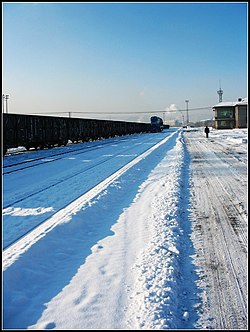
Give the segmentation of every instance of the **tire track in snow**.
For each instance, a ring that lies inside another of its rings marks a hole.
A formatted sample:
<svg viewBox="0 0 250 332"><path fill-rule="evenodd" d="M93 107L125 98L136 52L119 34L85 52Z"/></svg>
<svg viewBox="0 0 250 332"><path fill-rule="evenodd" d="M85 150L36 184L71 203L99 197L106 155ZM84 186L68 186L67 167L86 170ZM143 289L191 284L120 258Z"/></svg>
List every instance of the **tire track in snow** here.
<svg viewBox="0 0 250 332"><path fill-rule="evenodd" d="M246 189L243 168L228 167L229 159L223 153L219 154L216 142L212 143L203 139L199 139L198 134L193 133L186 137L191 155L193 159L192 168L192 179L195 196L193 202L195 208L194 212L193 233L195 245L197 249L197 258L196 262L201 268L199 285L203 290L203 303L202 307L203 313L199 323L202 328L223 329L245 329L247 325L247 274L246 270L247 260L247 226L244 211L240 211L238 201L245 203ZM204 211L199 210L199 206L204 206Z"/></svg>

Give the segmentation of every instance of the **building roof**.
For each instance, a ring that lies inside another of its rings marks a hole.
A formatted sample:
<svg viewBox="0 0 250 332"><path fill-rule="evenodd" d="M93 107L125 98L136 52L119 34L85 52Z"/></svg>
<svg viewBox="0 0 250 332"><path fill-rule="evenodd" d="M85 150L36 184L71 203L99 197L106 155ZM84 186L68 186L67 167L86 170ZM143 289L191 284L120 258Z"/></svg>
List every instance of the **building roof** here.
<svg viewBox="0 0 250 332"><path fill-rule="evenodd" d="M217 107L215 108L220 107L234 107L235 106L235 102L221 102L213 106L214 108Z"/></svg>
<svg viewBox="0 0 250 332"><path fill-rule="evenodd" d="M213 108L224 107L234 107L238 105L247 105L248 103L247 97L243 98L241 101L231 102L221 102L213 106Z"/></svg>

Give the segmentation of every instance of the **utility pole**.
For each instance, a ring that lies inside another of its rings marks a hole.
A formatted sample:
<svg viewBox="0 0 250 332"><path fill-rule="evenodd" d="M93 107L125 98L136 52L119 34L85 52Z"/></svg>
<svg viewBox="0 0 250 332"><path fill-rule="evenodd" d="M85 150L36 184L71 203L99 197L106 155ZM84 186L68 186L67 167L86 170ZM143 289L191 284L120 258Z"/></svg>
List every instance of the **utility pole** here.
<svg viewBox="0 0 250 332"><path fill-rule="evenodd" d="M4 114L4 104L5 96L6 95L2 94L2 102L3 112Z"/></svg>
<svg viewBox="0 0 250 332"><path fill-rule="evenodd" d="M8 113L8 103L9 95L6 94L5 96L3 93L2 97L3 101L3 114L4 112L4 99L6 103L6 107L5 110L6 108L6 113Z"/></svg>
<svg viewBox="0 0 250 332"><path fill-rule="evenodd" d="M184 126L184 116L181 110L179 110L181 114L182 118L182 126Z"/></svg>
<svg viewBox="0 0 250 332"><path fill-rule="evenodd" d="M188 106L189 100L185 100L186 104L187 120L187 125L188 127L189 119L188 110Z"/></svg>
<svg viewBox="0 0 250 332"><path fill-rule="evenodd" d="M182 113L182 123L184 127L184 115Z"/></svg>
<svg viewBox="0 0 250 332"><path fill-rule="evenodd" d="M8 102L7 104L9 97L9 95L5 95L6 105L6 113L8 113Z"/></svg>

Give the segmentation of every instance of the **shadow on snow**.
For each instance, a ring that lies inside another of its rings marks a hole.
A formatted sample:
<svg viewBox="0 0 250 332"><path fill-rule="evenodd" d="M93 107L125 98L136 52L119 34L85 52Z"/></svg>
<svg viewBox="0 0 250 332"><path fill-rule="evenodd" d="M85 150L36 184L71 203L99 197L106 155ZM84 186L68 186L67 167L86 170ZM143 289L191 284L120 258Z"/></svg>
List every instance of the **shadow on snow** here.
<svg viewBox="0 0 250 332"><path fill-rule="evenodd" d="M171 150L175 146L178 133L177 131L168 141L150 154L147 158L142 160L130 169L103 193L93 200L89 205L84 207L78 214L74 215L70 222L59 225L36 243L3 273L3 314L4 328L25 328L36 323L46 308L46 304L52 299L66 286L67 286L76 273L79 268L91 253L91 248L100 240L113 234L111 227L116 223L124 208L129 207L137 193L140 185L145 181L152 170L165 156L167 151Z"/></svg>

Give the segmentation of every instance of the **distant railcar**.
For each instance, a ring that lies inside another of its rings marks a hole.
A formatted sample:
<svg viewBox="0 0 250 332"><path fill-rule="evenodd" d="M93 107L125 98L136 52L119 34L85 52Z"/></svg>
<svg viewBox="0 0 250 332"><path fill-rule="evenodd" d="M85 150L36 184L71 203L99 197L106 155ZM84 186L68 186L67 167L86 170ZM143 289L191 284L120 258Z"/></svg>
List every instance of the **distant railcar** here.
<svg viewBox="0 0 250 332"><path fill-rule="evenodd" d="M163 129L163 122L162 118L156 116L152 116L150 120L151 120L151 132L161 132Z"/></svg>
<svg viewBox="0 0 250 332"><path fill-rule="evenodd" d="M102 120L91 119L73 118L46 116L4 113L2 126L3 130L3 153L5 154L9 148L15 148L21 146L25 147L28 151L31 147L37 149L50 148L57 146L66 145L70 141L74 143L107 138L124 135L146 132L150 132L151 126L149 123L141 123L120 121Z"/></svg>

